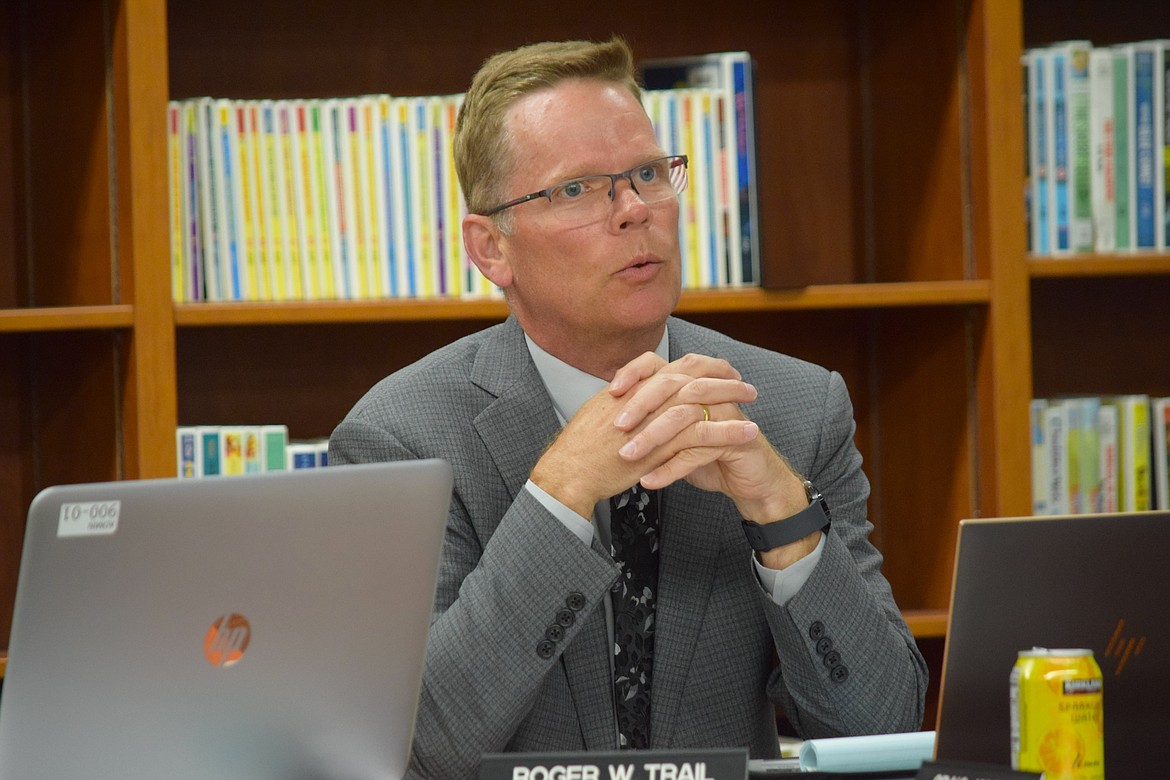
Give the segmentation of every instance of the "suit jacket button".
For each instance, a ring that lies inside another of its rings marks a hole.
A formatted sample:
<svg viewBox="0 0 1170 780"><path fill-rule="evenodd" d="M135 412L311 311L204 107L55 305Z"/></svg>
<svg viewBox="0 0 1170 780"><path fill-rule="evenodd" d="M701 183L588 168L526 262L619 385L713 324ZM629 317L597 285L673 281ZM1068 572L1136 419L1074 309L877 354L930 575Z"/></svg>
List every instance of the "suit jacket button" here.
<svg viewBox="0 0 1170 780"><path fill-rule="evenodd" d="M832 650L833 643L830 637L826 636L822 636L816 643L816 650L820 656L824 656Z"/></svg>
<svg viewBox="0 0 1170 780"><path fill-rule="evenodd" d="M546 627L545 638L554 642L558 642L563 639L565 632L564 628L559 623L553 623Z"/></svg>
<svg viewBox="0 0 1170 780"><path fill-rule="evenodd" d="M583 594L579 592L571 592L566 600L567 606L575 612L582 610L586 604L586 600Z"/></svg>
<svg viewBox="0 0 1170 780"><path fill-rule="evenodd" d="M815 641L819 640L825 635L826 631L824 624L819 621L814 621L809 628L809 637Z"/></svg>
<svg viewBox="0 0 1170 780"><path fill-rule="evenodd" d="M570 609L565 608L558 611L556 617L557 623L566 628L570 627L575 621L575 613Z"/></svg>
<svg viewBox="0 0 1170 780"><path fill-rule="evenodd" d="M842 660L841 655L837 650L832 650L824 655L823 662L827 668L831 668L840 666Z"/></svg>
<svg viewBox="0 0 1170 780"><path fill-rule="evenodd" d="M845 665L841 664L833 667L830 671L830 676L835 683L843 683L849 678L849 670Z"/></svg>
<svg viewBox="0 0 1170 780"><path fill-rule="evenodd" d="M542 659L546 660L550 658L555 654L556 646L554 642L546 639L538 643L536 650L538 656Z"/></svg>

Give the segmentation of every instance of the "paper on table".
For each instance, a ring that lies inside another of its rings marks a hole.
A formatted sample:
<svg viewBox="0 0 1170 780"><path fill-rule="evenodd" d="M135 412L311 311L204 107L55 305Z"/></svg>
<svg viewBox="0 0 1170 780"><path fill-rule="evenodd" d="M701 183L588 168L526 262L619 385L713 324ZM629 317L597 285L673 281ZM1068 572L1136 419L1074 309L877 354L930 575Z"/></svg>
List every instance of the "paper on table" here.
<svg viewBox="0 0 1170 780"><path fill-rule="evenodd" d="M923 762L932 758L935 741L935 731L866 736L817 739L804 741L800 753L800 763L803 770L838 772L909 770L918 769Z"/></svg>

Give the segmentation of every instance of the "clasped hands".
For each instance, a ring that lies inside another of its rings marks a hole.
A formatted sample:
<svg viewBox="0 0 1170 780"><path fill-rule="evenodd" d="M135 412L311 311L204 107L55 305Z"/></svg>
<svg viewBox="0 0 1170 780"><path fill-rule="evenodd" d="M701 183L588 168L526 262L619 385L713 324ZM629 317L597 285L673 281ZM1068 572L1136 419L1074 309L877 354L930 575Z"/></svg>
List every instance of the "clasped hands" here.
<svg viewBox="0 0 1170 780"><path fill-rule="evenodd" d="M617 494L639 481L648 489L660 489L682 478L701 489L722 492L732 499L743 518L765 523L784 519L806 508L808 501L800 478L761 433L757 424L744 417L739 405L753 402L758 393L728 361L692 353L669 363L653 353L645 353L618 370L608 386L583 404L535 465L531 478L541 488L584 517L590 517L596 502Z"/></svg>

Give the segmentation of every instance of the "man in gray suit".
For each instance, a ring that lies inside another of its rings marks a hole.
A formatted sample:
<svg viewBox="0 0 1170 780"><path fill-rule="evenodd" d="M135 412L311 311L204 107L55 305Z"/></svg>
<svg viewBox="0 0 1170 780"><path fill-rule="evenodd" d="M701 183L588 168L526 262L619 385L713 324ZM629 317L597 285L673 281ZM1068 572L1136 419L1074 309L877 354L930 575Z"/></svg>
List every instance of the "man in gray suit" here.
<svg viewBox="0 0 1170 780"><path fill-rule="evenodd" d="M840 375L670 317L680 297L679 202L687 161L661 148L642 106L628 47L617 39L603 44L572 42L529 46L489 58L470 86L456 128L456 164L470 212L462 227L467 251L482 273L504 291L512 313L507 321L452 344L380 381L354 408L331 436L330 459L335 463L438 457L453 464L455 480L418 716L411 772L439 778L472 777L484 752L616 749L619 744L660 748L747 746L755 757L777 756L776 706L804 737L906 731L921 727L926 667L880 572L881 556L868 541L867 483L855 445L851 403ZM631 742L615 714L614 607L609 597L620 570L611 555L609 499L638 484L657 495L657 584L643 642L652 642L652 673L641 678L648 722Z"/></svg>

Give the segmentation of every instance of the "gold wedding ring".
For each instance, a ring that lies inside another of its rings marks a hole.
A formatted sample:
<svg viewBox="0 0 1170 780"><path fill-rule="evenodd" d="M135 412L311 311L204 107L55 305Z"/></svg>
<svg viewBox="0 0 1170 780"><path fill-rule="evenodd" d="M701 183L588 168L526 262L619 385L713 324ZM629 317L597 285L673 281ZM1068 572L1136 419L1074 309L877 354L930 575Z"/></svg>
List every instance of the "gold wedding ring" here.
<svg viewBox="0 0 1170 780"><path fill-rule="evenodd" d="M706 405L701 406L703 412L704 422L709 422L711 418L710 415L710 410Z"/></svg>

